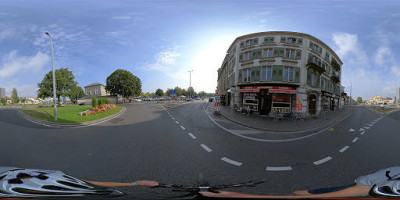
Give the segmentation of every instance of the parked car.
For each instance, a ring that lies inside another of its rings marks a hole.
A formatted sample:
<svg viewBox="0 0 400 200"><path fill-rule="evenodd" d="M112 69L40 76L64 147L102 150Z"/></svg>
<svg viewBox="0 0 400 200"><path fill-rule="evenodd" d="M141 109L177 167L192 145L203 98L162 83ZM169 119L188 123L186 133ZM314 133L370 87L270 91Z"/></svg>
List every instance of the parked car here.
<svg viewBox="0 0 400 200"><path fill-rule="evenodd" d="M213 102L214 98L210 97L209 100L209 102Z"/></svg>

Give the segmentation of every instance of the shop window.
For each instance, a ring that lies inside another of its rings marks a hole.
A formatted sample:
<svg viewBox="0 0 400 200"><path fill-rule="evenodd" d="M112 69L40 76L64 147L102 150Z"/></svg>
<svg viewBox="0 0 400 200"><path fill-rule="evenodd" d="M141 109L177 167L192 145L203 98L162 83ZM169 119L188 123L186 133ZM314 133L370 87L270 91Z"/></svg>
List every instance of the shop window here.
<svg viewBox="0 0 400 200"><path fill-rule="evenodd" d="M283 79L284 81L293 82L294 80L294 68L292 67L285 67L284 70L284 75Z"/></svg>
<svg viewBox="0 0 400 200"><path fill-rule="evenodd" d="M248 69L245 69L243 70L244 82L250 82L251 75L251 71L249 67Z"/></svg>
<svg viewBox="0 0 400 200"><path fill-rule="evenodd" d="M262 70L262 80L265 81L271 81L272 77L272 67L263 67Z"/></svg>

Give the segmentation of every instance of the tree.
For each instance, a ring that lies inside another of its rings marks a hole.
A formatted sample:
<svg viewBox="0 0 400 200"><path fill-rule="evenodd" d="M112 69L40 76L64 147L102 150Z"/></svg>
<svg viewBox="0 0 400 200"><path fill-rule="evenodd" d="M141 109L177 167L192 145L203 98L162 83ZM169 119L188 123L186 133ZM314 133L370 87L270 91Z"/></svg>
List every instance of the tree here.
<svg viewBox="0 0 400 200"><path fill-rule="evenodd" d="M149 92L147 92L142 95L144 98L148 98L150 96Z"/></svg>
<svg viewBox="0 0 400 200"><path fill-rule="evenodd" d="M141 85L141 80L130 72L126 70L121 69L117 69L119 70L114 71L111 75L107 77L106 82L106 90L110 92L113 95L118 95L124 97L128 97L140 95L141 91L142 83Z"/></svg>
<svg viewBox="0 0 400 200"><path fill-rule="evenodd" d="M182 88L181 88L177 86L173 89L176 91L176 95L178 96L182 95ZM184 95L186 95L185 93Z"/></svg>
<svg viewBox="0 0 400 200"><path fill-rule="evenodd" d="M69 93L68 94L69 97L73 103L77 103L77 100L82 97L85 96L85 93L83 89L81 88L83 87L77 86L73 86Z"/></svg>
<svg viewBox="0 0 400 200"><path fill-rule="evenodd" d="M189 95L195 95L195 91L194 91L193 87L189 87L187 92L188 92Z"/></svg>
<svg viewBox="0 0 400 200"><path fill-rule="evenodd" d="M25 104L26 100L26 97L22 98L20 98L20 102L23 104Z"/></svg>
<svg viewBox="0 0 400 200"><path fill-rule="evenodd" d="M201 91L198 93L200 97L205 97L206 96L206 92L202 91Z"/></svg>
<svg viewBox="0 0 400 200"><path fill-rule="evenodd" d="M92 97L92 101L91 104L93 108L97 107L97 102L98 104L96 97Z"/></svg>
<svg viewBox="0 0 400 200"><path fill-rule="evenodd" d="M188 94L186 90L184 89L182 89L180 95L187 96Z"/></svg>
<svg viewBox="0 0 400 200"><path fill-rule="evenodd" d="M357 97L357 103L362 103L362 97Z"/></svg>
<svg viewBox="0 0 400 200"><path fill-rule="evenodd" d="M164 94L163 90L159 88L159 89L156 90L155 95L159 97L164 96Z"/></svg>
<svg viewBox="0 0 400 200"><path fill-rule="evenodd" d="M12 98L12 102L14 103L18 103L19 101L19 100L16 88L13 88L11 98Z"/></svg>
<svg viewBox="0 0 400 200"><path fill-rule="evenodd" d="M56 81L56 99L57 97L59 104L60 102L60 97L63 96L67 96L71 98L70 93L71 95L71 91L77 84L77 82L75 82L75 78L72 72L73 71L68 70L68 68L60 68L55 71ZM38 93L38 97L43 99L49 97L53 97L53 76L52 71L49 71L45 76L40 84L39 82L38 84L39 90L37 91Z"/></svg>
<svg viewBox="0 0 400 200"><path fill-rule="evenodd" d="M7 104L7 102L5 98L1 98L0 101L3 106Z"/></svg>
<svg viewBox="0 0 400 200"><path fill-rule="evenodd" d="M173 89L169 88L165 91L164 95L166 96L170 96L170 94Z"/></svg>

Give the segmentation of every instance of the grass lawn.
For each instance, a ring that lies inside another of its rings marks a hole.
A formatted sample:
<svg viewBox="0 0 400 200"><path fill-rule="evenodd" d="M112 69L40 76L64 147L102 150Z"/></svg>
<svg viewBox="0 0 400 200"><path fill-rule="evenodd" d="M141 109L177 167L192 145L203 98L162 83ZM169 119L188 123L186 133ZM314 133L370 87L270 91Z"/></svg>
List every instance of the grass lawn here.
<svg viewBox="0 0 400 200"><path fill-rule="evenodd" d="M80 123L94 120L103 118L119 112L123 107L117 106L113 109L106 112L100 113L90 116L81 116L77 114L81 112L90 109L91 105L86 105L82 106L78 105L71 105L67 106L57 107L57 121L54 120L54 107L39 108L35 108L27 109L22 110L23 113L34 118L35 118L51 122L66 123Z"/></svg>
<svg viewBox="0 0 400 200"><path fill-rule="evenodd" d="M386 107L382 108L378 106L369 106L367 107L373 110L377 111L381 113L387 113L394 110L396 110L399 108L388 108Z"/></svg>

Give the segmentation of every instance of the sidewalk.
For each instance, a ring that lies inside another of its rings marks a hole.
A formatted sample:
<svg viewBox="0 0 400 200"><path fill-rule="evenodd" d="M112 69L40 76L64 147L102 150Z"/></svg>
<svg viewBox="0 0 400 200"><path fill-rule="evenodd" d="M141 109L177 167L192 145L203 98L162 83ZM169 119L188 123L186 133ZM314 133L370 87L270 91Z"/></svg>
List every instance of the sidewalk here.
<svg viewBox="0 0 400 200"><path fill-rule="evenodd" d="M220 108L222 116L227 119L238 124L255 129L264 131L279 132L297 132L308 131L321 128L325 126L329 125L335 122L348 116L354 109L354 107L350 108L348 107L325 114L323 116L311 117L307 118L303 120L295 120L286 118L279 120L273 120L265 116L257 114L250 114L249 116L235 112L230 107L226 106L221 106Z"/></svg>

